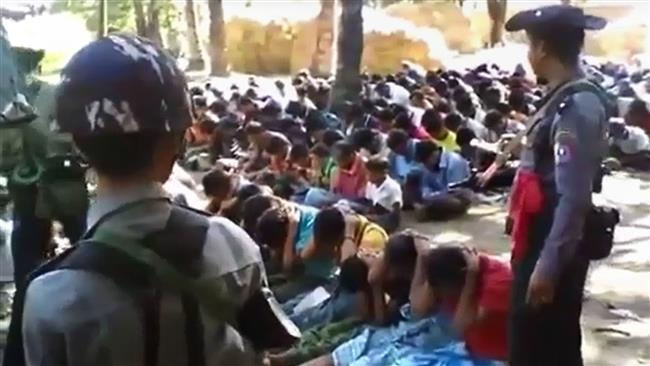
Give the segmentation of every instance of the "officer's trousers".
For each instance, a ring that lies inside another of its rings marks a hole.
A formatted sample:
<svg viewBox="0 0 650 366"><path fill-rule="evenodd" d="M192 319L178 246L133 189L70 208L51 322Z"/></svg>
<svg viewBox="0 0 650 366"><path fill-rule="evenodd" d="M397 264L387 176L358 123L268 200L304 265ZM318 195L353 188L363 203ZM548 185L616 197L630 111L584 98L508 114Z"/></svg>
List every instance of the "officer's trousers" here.
<svg viewBox="0 0 650 366"><path fill-rule="evenodd" d="M552 208L550 208L536 218L530 232L530 246L521 262L513 266L514 281L512 295L509 342L509 366L582 366L580 320L584 287L589 261L577 255L567 265L556 282L555 297L553 302L538 309L533 309L526 304L526 297L529 281L552 223Z"/></svg>

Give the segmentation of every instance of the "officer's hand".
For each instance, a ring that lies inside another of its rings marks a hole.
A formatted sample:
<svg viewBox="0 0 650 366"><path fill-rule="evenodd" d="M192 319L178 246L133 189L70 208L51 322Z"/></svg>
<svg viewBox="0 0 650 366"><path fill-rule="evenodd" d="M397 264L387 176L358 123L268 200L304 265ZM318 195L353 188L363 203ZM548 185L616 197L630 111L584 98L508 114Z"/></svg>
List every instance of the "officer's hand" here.
<svg viewBox="0 0 650 366"><path fill-rule="evenodd" d="M538 308L543 305L548 304L553 302L554 296L555 286L554 282L544 277L536 267L531 276L528 288L526 301L528 305L534 308Z"/></svg>

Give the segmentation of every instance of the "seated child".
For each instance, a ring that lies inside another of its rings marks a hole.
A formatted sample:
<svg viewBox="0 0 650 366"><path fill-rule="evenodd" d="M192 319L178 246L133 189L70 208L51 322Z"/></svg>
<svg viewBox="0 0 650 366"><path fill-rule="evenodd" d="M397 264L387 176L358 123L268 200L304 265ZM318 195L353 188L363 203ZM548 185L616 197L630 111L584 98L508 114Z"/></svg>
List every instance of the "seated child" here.
<svg viewBox="0 0 650 366"><path fill-rule="evenodd" d="M231 176L221 169L214 169L205 175L202 179L202 183L205 195L210 200L206 209L207 212L215 215L220 213L223 202L230 198L232 192L233 184Z"/></svg>
<svg viewBox="0 0 650 366"><path fill-rule="evenodd" d="M448 130L441 115L433 109L429 109L422 115L422 125L427 132L431 137L433 141L447 151L453 152L461 150L456 142L456 135L453 131Z"/></svg>
<svg viewBox="0 0 650 366"><path fill-rule="evenodd" d="M411 291L411 306L413 313L419 316L430 316L432 311L438 310L452 315L454 328L462 336L469 354L479 358L495 360L507 360L507 328L512 280L512 273L509 265L487 255L477 253L473 250L457 246L443 246L431 249L423 249L422 244L418 242L418 261Z"/></svg>
<svg viewBox="0 0 650 366"><path fill-rule="evenodd" d="M344 141L340 141L335 143L332 149L337 166L331 173L330 182L330 191L318 188L313 188L308 191L305 200L305 204L316 207L323 207L334 203L342 199L353 201L364 198L367 181L367 172L362 158L356 151L352 144Z"/></svg>
<svg viewBox="0 0 650 366"><path fill-rule="evenodd" d="M366 164L366 168L368 172L369 181L366 192L366 198L370 201L372 205L366 214L367 217L381 226L389 233L394 231L399 227L402 204L402 190L400 184L388 175L389 168L389 164L387 160L379 158L370 159Z"/></svg>
<svg viewBox="0 0 650 366"><path fill-rule="evenodd" d="M329 148L324 143L318 143L313 146L309 152L311 167L311 171L310 178L312 186L318 188L329 189L331 175L336 165L336 163L333 157L331 157Z"/></svg>
<svg viewBox="0 0 650 366"><path fill-rule="evenodd" d="M409 174L405 187L405 192L415 200L416 216L420 221L435 220L446 220L466 213L471 203L471 198L468 191L458 189L450 190L450 185L467 181L471 176L469 164L464 158L455 152L447 151L438 146L432 141L421 141L416 148L416 160L419 164L418 169Z"/></svg>
<svg viewBox="0 0 650 366"><path fill-rule="evenodd" d="M248 183L240 186L236 191L232 198L221 203L221 212L223 216L229 219L236 224L240 225L242 218L242 212L244 204L247 200L247 199L256 195L262 194L263 190L263 187L255 184Z"/></svg>

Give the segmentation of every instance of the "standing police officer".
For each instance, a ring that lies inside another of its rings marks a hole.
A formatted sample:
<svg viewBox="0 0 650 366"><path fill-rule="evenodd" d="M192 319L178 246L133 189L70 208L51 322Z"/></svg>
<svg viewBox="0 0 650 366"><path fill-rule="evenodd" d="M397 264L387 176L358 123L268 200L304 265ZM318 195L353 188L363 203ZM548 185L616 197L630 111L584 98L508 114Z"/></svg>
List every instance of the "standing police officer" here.
<svg viewBox="0 0 650 366"><path fill-rule="evenodd" d="M602 29L606 23L604 19L585 15L581 9L569 6L549 6L517 13L505 25L507 31L525 30L529 40L528 58L536 76L547 83L548 93L542 101L538 113L532 117L524 140L518 178L513 189L522 192L524 205L530 204L531 199L539 204L537 211L525 224L520 217L515 217L513 268L515 279L511 320L510 366L567 366L582 365L580 319L584 284L589 262L578 251L586 216L591 206L592 185L597 176L606 146L607 111L598 87L588 82L580 68L580 52L584 44L585 30ZM525 240L518 240L517 235L525 231Z"/></svg>

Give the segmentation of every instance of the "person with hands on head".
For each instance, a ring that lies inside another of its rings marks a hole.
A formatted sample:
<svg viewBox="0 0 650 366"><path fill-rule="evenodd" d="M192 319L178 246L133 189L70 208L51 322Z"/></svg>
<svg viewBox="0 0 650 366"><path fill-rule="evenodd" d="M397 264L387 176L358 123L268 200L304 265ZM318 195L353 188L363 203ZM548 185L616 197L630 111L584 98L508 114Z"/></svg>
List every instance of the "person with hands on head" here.
<svg viewBox="0 0 650 366"><path fill-rule="evenodd" d="M547 82L547 94L541 101L539 110L529 121L521 153L520 165L511 194L510 214L513 224L512 236L513 244L512 260L515 279L511 306L509 360L511 366L582 366L580 319L584 286L589 262L578 249L583 233L586 217L592 205L592 193L607 146L607 103L601 88L585 77L580 61L580 53L584 44L585 30L601 30L606 24L605 19L587 15L579 8L558 4L521 12L513 16L505 25L507 31L526 30L529 40L528 58L536 75Z"/></svg>

